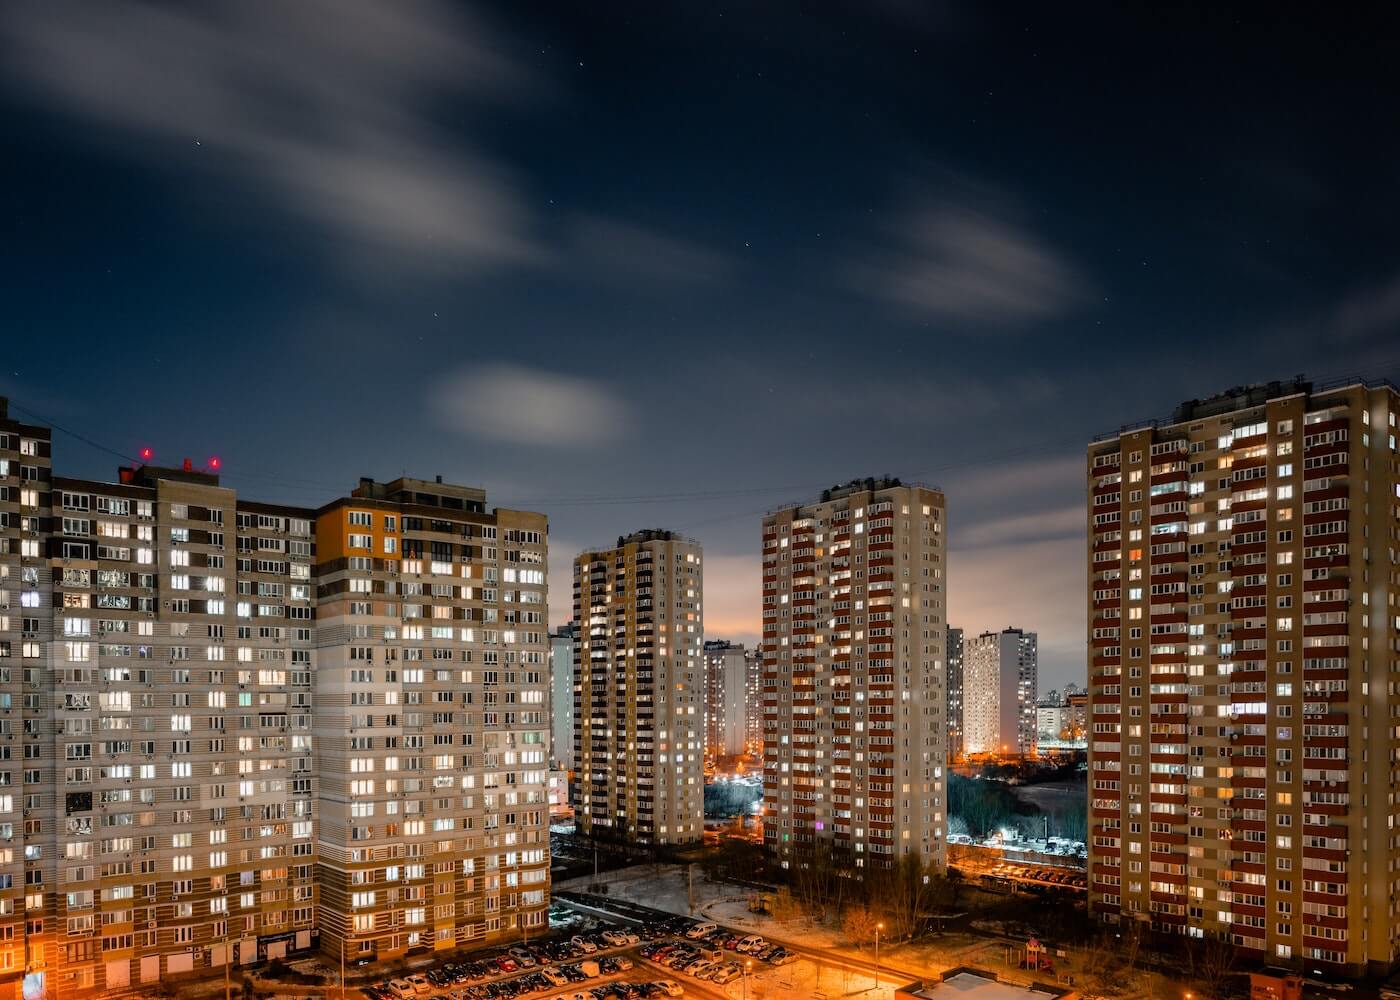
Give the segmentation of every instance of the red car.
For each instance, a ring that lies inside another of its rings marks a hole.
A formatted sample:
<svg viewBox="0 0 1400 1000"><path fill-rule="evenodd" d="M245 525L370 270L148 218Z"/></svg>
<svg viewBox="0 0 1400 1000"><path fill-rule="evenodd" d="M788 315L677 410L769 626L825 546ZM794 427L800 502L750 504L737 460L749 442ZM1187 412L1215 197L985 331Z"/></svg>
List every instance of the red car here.
<svg viewBox="0 0 1400 1000"><path fill-rule="evenodd" d="M518 966L515 960L508 956L502 955L495 958L495 963L499 970L506 973L517 971Z"/></svg>

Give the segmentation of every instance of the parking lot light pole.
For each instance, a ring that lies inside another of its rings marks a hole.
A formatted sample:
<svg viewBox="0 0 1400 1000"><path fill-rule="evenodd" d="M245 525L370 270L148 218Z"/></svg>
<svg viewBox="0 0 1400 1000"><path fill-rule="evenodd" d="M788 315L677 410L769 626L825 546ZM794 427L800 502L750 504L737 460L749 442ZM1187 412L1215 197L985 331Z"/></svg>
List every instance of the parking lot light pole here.
<svg viewBox="0 0 1400 1000"><path fill-rule="evenodd" d="M747 1000L748 995L747 986L748 977L753 964L751 959L745 961L743 984L744 982L744 1000Z"/></svg>

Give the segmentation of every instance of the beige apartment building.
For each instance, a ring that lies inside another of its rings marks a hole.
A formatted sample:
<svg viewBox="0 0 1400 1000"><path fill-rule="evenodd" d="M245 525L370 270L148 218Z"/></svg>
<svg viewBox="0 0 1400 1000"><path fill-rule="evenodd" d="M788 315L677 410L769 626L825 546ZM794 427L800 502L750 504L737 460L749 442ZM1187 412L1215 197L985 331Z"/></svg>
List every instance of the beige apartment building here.
<svg viewBox="0 0 1400 1000"><path fill-rule="evenodd" d="M703 839L704 685L701 546L670 531L644 530L619 539L616 547L582 552L574 562L574 619L580 627L574 671L575 777L572 787L577 828L583 835L642 844L683 844Z"/></svg>
<svg viewBox="0 0 1400 1000"><path fill-rule="evenodd" d="M481 492L409 480L361 489L319 511L252 502L221 485L215 471L147 466L120 469L116 483L54 477L48 429L10 420L0 399L0 996L47 990L67 997L136 989L182 973L208 972L312 949L374 958L502 935L543 920L548 880L544 795L544 517L516 512L484 513Z"/></svg>
<svg viewBox="0 0 1400 1000"><path fill-rule="evenodd" d="M1356 381L1320 387L1301 380L1243 388L1184 404L1167 420L1129 427L1093 442L1088 451L1091 828L1091 907L1108 922L1144 921L1161 932L1226 937L1250 956L1339 972L1389 969L1400 945L1396 898L1400 851L1395 824L1400 705L1397 598L1397 418L1400 396L1391 385Z"/></svg>
<svg viewBox="0 0 1400 1000"><path fill-rule="evenodd" d="M765 845L787 866L803 863L804 856L827 850L848 870L887 865L911 851L926 863L945 863L946 658L946 524L944 495L930 487L867 478L825 491L817 501L779 509L764 517L762 526L764 654Z"/></svg>
<svg viewBox="0 0 1400 1000"><path fill-rule="evenodd" d="M322 952L379 959L486 942L544 926L548 901L548 746L547 527L544 515L498 508L488 513L483 490L441 483L406 478L383 484L364 479L351 494L316 511L318 609L317 734L321 793L320 857Z"/></svg>

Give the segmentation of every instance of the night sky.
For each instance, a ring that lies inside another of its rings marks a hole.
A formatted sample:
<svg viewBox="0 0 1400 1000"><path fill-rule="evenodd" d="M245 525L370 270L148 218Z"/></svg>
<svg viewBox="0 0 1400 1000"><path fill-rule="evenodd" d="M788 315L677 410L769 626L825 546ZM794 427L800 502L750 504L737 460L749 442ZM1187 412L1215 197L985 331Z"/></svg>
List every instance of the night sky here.
<svg viewBox="0 0 1400 1000"><path fill-rule="evenodd" d="M1084 677L1083 449L1090 437L1239 383L1291 376L1400 376L1400 106L1394 30L1344 6L1129 10L1129 4L510 3L495 9L398 3L68 4L19 0L0 7L3 347L0 388L21 418L56 422L59 472L101 478L145 445L165 464L220 455L227 483L258 499L317 505L349 490L360 476L434 475L486 487L489 503L545 510L551 520L553 622L568 618L571 557L642 526L674 527L705 544L707 634L753 642L758 634L759 514L852 477L887 473L944 487L949 497L951 622L974 632L1013 624L1042 633L1042 689Z"/></svg>

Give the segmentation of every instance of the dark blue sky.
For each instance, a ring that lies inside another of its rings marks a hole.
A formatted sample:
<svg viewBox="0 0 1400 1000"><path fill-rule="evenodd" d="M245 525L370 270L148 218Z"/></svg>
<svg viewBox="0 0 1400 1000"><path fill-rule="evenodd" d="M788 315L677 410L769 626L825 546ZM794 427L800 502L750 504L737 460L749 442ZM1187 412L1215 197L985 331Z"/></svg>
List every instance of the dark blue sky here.
<svg viewBox="0 0 1400 1000"><path fill-rule="evenodd" d="M435 475L486 485L491 501L542 508L552 516L554 617L569 605L568 559L642 525L680 528L706 544L708 632L753 641L757 629L758 513L853 476L890 473L940 484L950 495L952 621L973 631L1013 624L1041 631L1045 686L1083 677L1082 447L1090 436L1233 384L1292 375L1399 374L1400 269L1394 28L1349 11L1030 4L516 4L488 7L353 3L73 5L19 1L0 10L5 357L0 390L26 409L125 455L149 444L165 460L220 454L228 483L261 498L320 504L362 476ZM75 475L110 476L115 455L60 434L57 463Z"/></svg>

